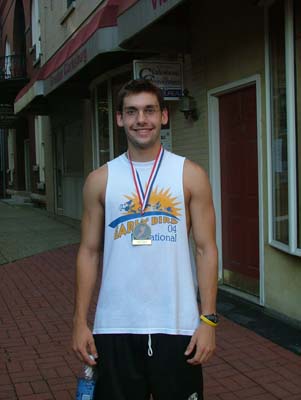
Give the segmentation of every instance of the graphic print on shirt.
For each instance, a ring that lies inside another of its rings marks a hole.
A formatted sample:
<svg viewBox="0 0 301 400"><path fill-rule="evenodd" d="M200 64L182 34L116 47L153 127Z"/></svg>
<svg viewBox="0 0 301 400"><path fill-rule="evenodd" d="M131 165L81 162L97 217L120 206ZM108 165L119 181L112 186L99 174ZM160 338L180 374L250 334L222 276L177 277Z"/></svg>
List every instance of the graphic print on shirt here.
<svg viewBox="0 0 301 400"><path fill-rule="evenodd" d="M131 235L136 225L143 223L148 224L152 229L151 241L163 241L176 242L177 229L177 225L180 220L181 212L181 208L178 207L181 203L178 198L173 196L169 189L160 189L156 187L151 192L148 203L145 208L143 215L141 215L141 208L138 196L134 193L131 195L124 195L124 200L120 203L119 208L120 216L116 219L109 223L109 227L115 229L114 234L114 241L124 236ZM156 233L155 226L162 226L165 228Z"/></svg>

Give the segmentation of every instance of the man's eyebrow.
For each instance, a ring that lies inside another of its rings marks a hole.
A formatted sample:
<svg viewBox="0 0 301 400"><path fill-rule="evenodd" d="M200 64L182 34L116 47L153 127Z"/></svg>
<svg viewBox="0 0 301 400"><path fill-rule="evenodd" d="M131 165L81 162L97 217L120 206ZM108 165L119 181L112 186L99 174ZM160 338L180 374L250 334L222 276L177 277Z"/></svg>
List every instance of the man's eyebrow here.
<svg viewBox="0 0 301 400"><path fill-rule="evenodd" d="M149 104L147 105L146 105L142 108L150 108L154 107L155 108L160 106L156 104ZM139 109L135 106L125 106L124 109Z"/></svg>

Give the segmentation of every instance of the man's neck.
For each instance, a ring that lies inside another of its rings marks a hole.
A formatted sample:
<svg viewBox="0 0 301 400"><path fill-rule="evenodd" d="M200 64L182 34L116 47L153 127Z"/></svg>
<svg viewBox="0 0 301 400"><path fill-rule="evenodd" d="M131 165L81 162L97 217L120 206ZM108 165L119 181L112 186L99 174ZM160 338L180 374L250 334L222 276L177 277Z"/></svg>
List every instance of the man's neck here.
<svg viewBox="0 0 301 400"><path fill-rule="evenodd" d="M138 148L132 146L128 146L128 152L130 156L132 161L141 162L146 162L155 160L160 148L161 144L162 143L157 144L151 148L145 149L136 149Z"/></svg>

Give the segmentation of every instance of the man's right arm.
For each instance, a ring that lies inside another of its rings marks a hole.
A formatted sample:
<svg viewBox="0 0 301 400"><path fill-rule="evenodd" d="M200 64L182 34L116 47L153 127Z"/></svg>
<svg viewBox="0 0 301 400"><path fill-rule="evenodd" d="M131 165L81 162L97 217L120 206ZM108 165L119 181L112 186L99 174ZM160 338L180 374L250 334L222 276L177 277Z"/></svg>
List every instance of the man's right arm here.
<svg viewBox="0 0 301 400"><path fill-rule="evenodd" d="M103 247L104 215L104 204L107 176L107 166L103 167L90 173L85 183L83 193L84 206L82 222L82 230L81 241L77 257L76 274L75 303L75 308L73 320L73 329L72 348L80 359L87 364L92 365L96 364L89 357L90 354L97 358L97 353L92 333L87 324L87 317L90 303L97 277L99 265L102 264Z"/></svg>

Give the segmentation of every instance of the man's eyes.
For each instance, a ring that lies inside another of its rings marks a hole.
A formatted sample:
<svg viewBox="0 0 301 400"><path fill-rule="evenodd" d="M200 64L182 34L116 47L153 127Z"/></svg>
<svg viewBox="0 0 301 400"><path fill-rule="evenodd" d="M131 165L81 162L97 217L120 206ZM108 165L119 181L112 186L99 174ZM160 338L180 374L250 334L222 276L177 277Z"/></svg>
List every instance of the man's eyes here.
<svg viewBox="0 0 301 400"><path fill-rule="evenodd" d="M153 107L147 107L149 108L145 108L144 111L145 114L150 115L154 114L156 111L157 110Z"/></svg>
<svg viewBox="0 0 301 400"><path fill-rule="evenodd" d="M126 114L131 116L132 115L136 115L138 111L139 110L133 109L128 109L124 112L126 112Z"/></svg>
<svg viewBox="0 0 301 400"><path fill-rule="evenodd" d="M150 116L154 115L157 111L157 108L153 107L147 107L142 110L144 116ZM124 110L126 115L131 117L138 116L139 112L139 110L135 108L129 108Z"/></svg>

